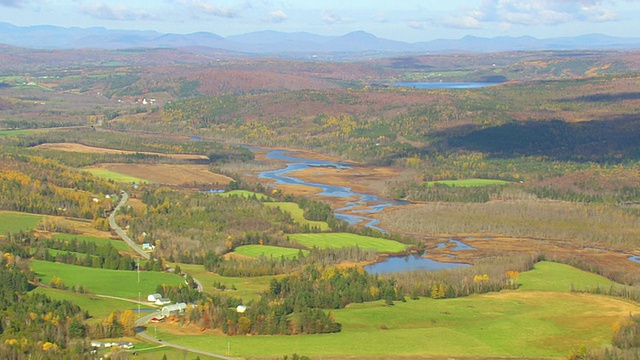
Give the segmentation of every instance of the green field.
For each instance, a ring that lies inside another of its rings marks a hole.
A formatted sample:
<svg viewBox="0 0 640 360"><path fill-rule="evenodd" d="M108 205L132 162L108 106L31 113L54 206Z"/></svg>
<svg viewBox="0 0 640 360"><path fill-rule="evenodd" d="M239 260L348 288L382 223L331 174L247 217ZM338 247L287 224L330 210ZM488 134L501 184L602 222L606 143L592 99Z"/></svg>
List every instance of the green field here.
<svg viewBox="0 0 640 360"><path fill-rule="evenodd" d="M382 253L398 253L404 251L408 245L400 243L396 241L347 233L316 233L312 234L295 234L289 235L290 240L303 245L309 248L317 247L322 249L329 248L353 247L357 246L362 249L371 250Z"/></svg>
<svg viewBox="0 0 640 360"><path fill-rule="evenodd" d="M127 244L123 241L119 240L115 240L90 236L75 235L69 234L56 234L52 236L55 239L65 240L69 241L73 239L77 239L79 243L80 242L84 241L88 243L90 242L94 243L98 246L105 246L106 244L110 244L118 250L121 251L127 251L131 250Z"/></svg>
<svg viewBox="0 0 640 360"><path fill-rule="evenodd" d="M218 193L219 196L226 196L224 197L233 196L237 196L245 198L249 198L255 196L257 199L270 201L273 199L268 196L263 194L245 190L233 190L231 191L222 193Z"/></svg>
<svg viewBox="0 0 640 360"><path fill-rule="evenodd" d="M92 293L119 297L137 300L139 291L144 298L149 294L155 293L157 285L162 284L176 285L180 284L184 284L184 279L177 275L168 273L152 272L143 271L139 272L140 280L138 283L138 272L134 271L123 271L100 269L36 260L31 260L30 265L31 268L42 282L49 284L53 275L61 278L65 285L69 287L76 285L82 285Z"/></svg>
<svg viewBox="0 0 640 360"><path fill-rule="evenodd" d="M542 291L563 292L570 291L572 287L576 290L584 290L599 287L604 290L608 290L616 284L608 279L599 275L578 270L568 265L550 262L540 262L535 265L535 271L531 271L520 274L517 282L522 284L519 289L530 291Z"/></svg>
<svg viewBox="0 0 640 360"><path fill-rule="evenodd" d="M564 276L585 281L584 286L595 286L603 280L599 276L592 277L577 269L554 263L542 263L531 272L521 274L519 279L523 286L520 290L469 296L464 298L435 300L431 299L409 300L405 303L396 302L394 306L387 306L382 301L360 304L353 304L344 309L333 311L337 321L343 325L342 333L301 336L269 336L233 337L204 335L182 336L158 332L164 340L224 354L228 345L232 356L245 357L280 357L296 353L314 358L331 357L354 357L358 356L382 358L401 357L518 357L526 358L565 357L570 351L583 345L599 347L610 342L612 324L630 313L640 311L640 305L620 299L604 296L564 292L530 291L539 279L546 279L545 289L561 288L565 282Z"/></svg>
<svg viewBox="0 0 640 360"><path fill-rule="evenodd" d="M225 290L225 294L247 301L253 299L257 299L260 294L269 288L269 284L273 278L280 278L283 276L263 276L242 278L240 277L228 277L222 276L206 271L203 265L183 264L178 264L184 273L185 272L191 275L202 283L206 292L213 293L217 293L221 290L214 289L213 284L216 282L223 284L229 289L235 286L236 290Z"/></svg>
<svg viewBox="0 0 640 360"><path fill-rule="evenodd" d="M304 255L309 254L309 250L303 250L291 248L287 248L275 246L261 245L245 245L234 249L234 252L244 256L255 258L262 256L277 258L294 258L298 257L301 250Z"/></svg>
<svg viewBox="0 0 640 360"><path fill-rule="evenodd" d="M298 204L289 202L265 202L264 204L265 206L276 207L280 208L282 211L290 213L294 221L301 225L307 225L311 228L317 228L321 231L328 231L330 226L324 221L315 221L307 220L304 216L304 210L300 208Z"/></svg>
<svg viewBox="0 0 640 360"><path fill-rule="evenodd" d="M4 235L8 232L17 232L21 230L25 230L27 231L35 229L38 222L39 222L47 216L33 214L16 212L6 211L0 211L0 235Z"/></svg>
<svg viewBox="0 0 640 360"><path fill-rule="evenodd" d="M0 131L0 137L7 136L17 136L26 134L34 132L36 130L27 130L22 129L18 130L4 130Z"/></svg>
<svg viewBox="0 0 640 360"><path fill-rule="evenodd" d="M151 183L150 181L135 177L126 175L119 173L107 170L101 169L84 169L84 171L87 171L97 177L115 181L115 182L126 183L135 183L139 184L144 183Z"/></svg>
<svg viewBox="0 0 640 360"><path fill-rule="evenodd" d="M505 185L509 182L501 180L483 179L463 179L461 180L448 180L432 181L427 183L427 186L433 186L437 184L440 185L445 185L453 187L477 187L495 185Z"/></svg>
<svg viewBox="0 0 640 360"><path fill-rule="evenodd" d="M103 298L88 294L81 294L55 289L42 287L38 287L32 292L43 293L56 300L68 300L80 306L83 310L87 310L94 320L97 321L104 319L112 312L117 311L124 311L130 309L137 310L138 305L127 301ZM141 305L140 309L147 309L156 308L156 307ZM145 302L147 294L141 294L141 300Z"/></svg>

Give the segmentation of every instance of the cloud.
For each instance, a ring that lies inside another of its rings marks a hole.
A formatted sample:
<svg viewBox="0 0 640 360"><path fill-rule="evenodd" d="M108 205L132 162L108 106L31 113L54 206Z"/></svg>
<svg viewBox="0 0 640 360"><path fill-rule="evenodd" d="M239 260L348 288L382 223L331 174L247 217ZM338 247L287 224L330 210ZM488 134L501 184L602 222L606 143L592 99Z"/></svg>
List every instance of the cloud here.
<svg viewBox="0 0 640 360"><path fill-rule="evenodd" d="M425 28L423 24L424 23L422 23L418 21L409 21L411 22L407 23L408 27L409 27L413 29L422 30Z"/></svg>
<svg viewBox="0 0 640 360"><path fill-rule="evenodd" d="M263 20L267 22L275 23L279 23L287 20L288 19L288 15L282 10L273 10L275 11L270 11Z"/></svg>
<svg viewBox="0 0 640 360"><path fill-rule="evenodd" d="M125 6L120 4L112 7L104 3L93 3L84 5L82 9L84 13L96 18L110 20L125 21L150 19L154 18L152 14L142 11L138 11L132 10Z"/></svg>
<svg viewBox="0 0 640 360"><path fill-rule="evenodd" d="M386 23L390 21L390 20L386 13L381 12L377 12L379 13L374 14L372 18L375 22L384 23Z"/></svg>
<svg viewBox="0 0 640 360"><path fill-rule="evenodd" d="M29 0L0 0L0 6L11 7L17 8L21 8L21 7L29 2Z"/></svg>
<svg viewBox="0 0 640 360"><path fill-rule="evenodd" d="M343 22L343 19L332 11L328 10L326 10L322 12L321 21L326 23L329 24L334 24L338 23Z"/></svg>
<svg viewBox="0 0 640 360"><path fill-rule="evenodd" d="M535 26L540 25L557 25L574 21L591 22L614 21L618 15L610 8L604 6L606 0L540 0L536 1L524 0L484 0L480 6L473 8L464 8L453 15L447 16L437 21L438 25L457 28L481 28L483 23L499 23L503 27L507 25ZM606 3L614 3L610 1Z"/></svg>
<svg viewBox="0 0 640 360"><path fill-rule="evenodd" d="M176 0L175 3L186 8L194 13L197 18L201 14L218 17L229 18L236 18L240 17L240 11L236 9L229 7L223 7L217 6L205 0Z"/></svg>

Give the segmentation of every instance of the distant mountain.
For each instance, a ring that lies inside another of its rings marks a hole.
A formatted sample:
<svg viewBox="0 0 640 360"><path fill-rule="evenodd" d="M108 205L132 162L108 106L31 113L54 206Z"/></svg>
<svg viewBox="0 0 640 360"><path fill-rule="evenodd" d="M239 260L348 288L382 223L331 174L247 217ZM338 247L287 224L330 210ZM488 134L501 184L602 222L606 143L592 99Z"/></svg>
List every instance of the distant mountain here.
<svg viewBox="0 0 640 360"><path fill-rule="evenodd" d="M164 34L153 31L125 30L111 30L99 27L87 28L68 28L45 25L22 27L0 22L0 43L19 47L49 49L81 49L88 48L111 49L146 48L178 48L187 47L210 48L249 54L285 54L289 56L304 56L339 53L344 54L407 54L431 52L487 52L541 50L573 50L640 49L640 38L624 38L595 34L572 37L564 37L541 39L526 36L522 37L506 37L484 38L469 36L458 39L442 39L423 42L409 43L384 39L363 31L357 31L341 36L325 36L302 32L288 33L273 31L263 31L231 36L225 38L208 32L200 32L189 34Z"/></svg>

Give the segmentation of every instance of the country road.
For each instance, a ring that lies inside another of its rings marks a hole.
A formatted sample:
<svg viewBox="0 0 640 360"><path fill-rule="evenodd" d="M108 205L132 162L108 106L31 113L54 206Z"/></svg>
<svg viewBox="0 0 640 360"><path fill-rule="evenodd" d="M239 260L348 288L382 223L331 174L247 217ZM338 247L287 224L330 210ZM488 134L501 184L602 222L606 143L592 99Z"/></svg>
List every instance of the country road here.
<svg viewBox="0 0 640 360"><path fill-rule="evenodd" d="M150 258L150 254L141 249L133 240L131 240L124 230L118 225L115 219L115 214L121 207L125 205L128 200L129 196L126 192L122 191L121 194L121 199L119 203L109 217L109 225L130 247L148 261Z"/></svg>
<svg viewBox="0 0 640 360"><path fill-rule="evenodd" d="M236 358L219 354L204 351L197 349L191 348L176 344L166 342L151 335L145 332L145 328L144 327L152 318L156 317L161 316L161 312L153 312L155 313L148 314L140 318L135 322L136 330L136 334L145 340L177 349L187 351L193 353L220 359L227 360L236 360Z"/></svg>

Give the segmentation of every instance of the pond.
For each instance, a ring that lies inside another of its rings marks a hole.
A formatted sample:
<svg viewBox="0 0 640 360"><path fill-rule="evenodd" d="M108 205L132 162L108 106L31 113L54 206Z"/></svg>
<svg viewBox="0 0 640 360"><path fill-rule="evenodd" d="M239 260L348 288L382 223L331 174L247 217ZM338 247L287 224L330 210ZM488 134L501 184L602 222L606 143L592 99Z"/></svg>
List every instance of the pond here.
<svg viewBox="0 0 640 360"><path fill-rule="evenodd" d="M411 255L403 257L389 257L384 261L365 266L364 270L371 274L391 273L416 270L430 270L428 271L451 269L461 267L466 267L470 266L469 264L441 262L423 257L419 255Z"/></svg>
<svg viewBox="0 0 640 360"><path fill-rule="evenodd" d="M392 84L393 86L420 89L468 89L479 88L501 84L500 83L490 82L400 82Z"/></svg>

